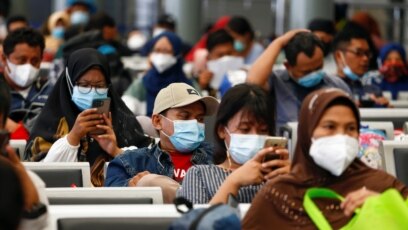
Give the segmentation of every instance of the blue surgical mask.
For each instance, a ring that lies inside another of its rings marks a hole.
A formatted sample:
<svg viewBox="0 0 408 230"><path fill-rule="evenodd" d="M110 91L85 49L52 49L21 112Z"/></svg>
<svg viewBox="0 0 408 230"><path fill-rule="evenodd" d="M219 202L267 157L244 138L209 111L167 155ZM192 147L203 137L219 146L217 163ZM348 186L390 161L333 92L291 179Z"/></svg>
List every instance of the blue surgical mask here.
<svg viewBox="0 0 408 230"><path fill-rule="evenodd" d="M341 53L341 57L344 64L344 66L342 70L346 77L353 81L359 80L360 79L358 75L354 73L346 63L345 60L343 53Z"/></svg>
<svg viewBox="0 0 408 230"><path fill-rule="evenodd" d="M102 89L98 89L99 93L97 93L95 88L93 87L90 92L85 94L80 92L81 91L86 91L84 90L80 90L80 88L86 88L84 87L78 86L74 86L73 89L72 100L81 111L92 108L92 104L94 100L99 99L105 99L107 98L108 88L105 89L103 94L99 94Z"/></svg>
<svg viewBox="0 0 408 230"><path fill-rule="evenodd" d="M162 117L172 122L173 122L174 132L171 136L168 135L162 131L161 131L164 135L168 137L170 141L177 151L184 153L189 153L193 151L198 148L200 144L204 141L205 134L204 133L204 124L198 123L196 119L190 120L175 120L173 121L162 115Z"/></svg>
<svg viewBox="0 0 408 230"><path fill-rule="evenodd" d="M343 69L343 74L344 72L345 76L354 81L361 79L359 77L359 76L352 71L349 66L346 65Z"/></svg>
<svg viewBox="0 0 408 230"><path fill-rule="evenodd" d="M237 163L241 165L245 163L249 160L261 150L264 146L266 136L262 135L242 134L238 134L230 133L226 127L226 130L230 137L230 142L229 146L227 150L233 160Z"/></svg>
<svg viewBox="0 0 408 230"><path fill-rule="evenodd" d="M87 12L81 11L76 11L71 14L70 19L72 25L84 25L88 23L89 19L89 14Z"/></svg>
<svg viewBox="0 0 408 230"><path fill-rule="evenodd" d="M246 47L244 43L243 42L239 40L235 40L234 43L234 49L238 52L242 52L244 51Z"/></svg>
<svg viewBox="0 0 408 230"><path fill-rule="evenodd" d="M55 27L52 31L52 36L55 38L59 39L63 39L64 38L64 34L65 30L64 27L60 26Z"/></svg>
<svg viewBox="0 0 408 230"><path fill-rule="evenodd" d="M297 81L299 85L309 88L315 86L321 82L324 76L324 72L322 70L318 70L308 74L302 77Z"/></svg>

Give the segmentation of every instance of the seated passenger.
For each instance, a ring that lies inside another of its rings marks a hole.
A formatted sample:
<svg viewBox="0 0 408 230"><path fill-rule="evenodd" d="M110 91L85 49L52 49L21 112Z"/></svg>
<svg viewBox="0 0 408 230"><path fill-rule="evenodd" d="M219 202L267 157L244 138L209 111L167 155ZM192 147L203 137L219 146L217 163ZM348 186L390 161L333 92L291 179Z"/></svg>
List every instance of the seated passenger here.
<svg viewBox="0 0 408 230"><path fill-rule="evenodd" d="M29 28L29 23L26 17L22 15L14 15L8 17L6 23L7 32L8 34L16 30L24 28Z"/></svg>
<svg viewBox="0 0 408 230"><path fill-rule="evenodd" d="M250 65L261 55L264 50L264 48L260 43L256 42L255 37L255 33L248 20L244 17L238 16L233 16L229 21L226 28L231 35L234 39L234 49L237 53L237 55L243 57L245 64Z"/></svg>
<svg viewBox="0 0 408 230"><path fill-rule="evenodd" d="M193 165L212 163L212 149L208 144L204 142L204 116L213 114L216 110L219 102L214 98L210 97L201 97L197 91L192 87L184 83L173 83L161 90L157 96L155 101L152 118L152 123L155 129L160 132L160 142L154 145L150 148L141 148L134 150L129 150L119 155L109 164L106 177L105 186L137 186L140 179L147 174L157 174L169 177L180 183L183 179L188 169Z"/></svg>
<svg viewBox="0 0 408 230"><path fill-rule="evenodd" d="M356 27L351 24L351 25L339 32L336 36L333 42L334 52L337 68L337 76L345 82L349 87L355 100L359 107L387 107L389 102L382 94L382 90L377 86L364 84L362 80L368 73L370 59L372 58L372 51L370 50L367 33L358 27Z"/></svg>
<svg viewBox="0 0 408 230"><path fill-rule="evenodd" d="M235 70L244 66L244 61L242 57L233 56L235 51L234 50L234 39L226 30L222 29L209 34L206 45L207 52L205 64L202 69L196 69L197 80L200 88L202 92L211 96L216 96L224 75L230 70Z"/></svg>
<svg viewBox="0 0 408 230"><path fill-rule="evenodd" d="M29 139L29 132L34 124L37 116L45 104L52 89L52 85L46 76L40 76L40 66L43 54L44 46L44 38L40 33L32 29L22 28L9 33L3 43L3 51L4 55L1 55L1 63L5 70L0 75L0 79L4 79L6 84L10 87L12 96L11 103L11 110L7 122L6 127L11 133L11 139Z"/></svg>
<svg viewBox="0 0 408 230"><path fill-rule="evenodd" d="M314 187L320 187L332 189L346 199L342 202L332 199L319 199L315 200L316 205L321 207L322 213L330 223L333 229L339 229L350 221L355 209L361 206L367 198L391 188L397 189L404 197L408 197L408 188L395 178L383 171L372 169L367 166L357 158L358 150L358 142L360 118L359 111L351 97L337 89L322 89L312 93L306 97L302 105L299 119L298 138L290 173L286 175L274 178L265 184L255 197L243 221L243 229L263 229L271 224L278 229L316 229L316 227L303 208L303 197L307 189Z"/></svg>
<svg viewBox="0 0 408 230"><path fill-rule="evenodd" d="M60 47L64 42L64 33L66 29L69 25L69 14L65 11L58 11L51 14L48 19L45 23L44 27L46 28L43 33L45 37L45 46L43 62L44 61L52 62L55 55L60 48Z"/></svg>
<svg viewBox="0 0 408 230"><path fill-rule="evenodd" d="M2 183L0 187L0 229L38 230L43 229L48 225L48 214L47 210L48 200L45 193L45 183L34 173L28 170L24 167L15 151L6 142L5 146L0 145L0 182ZM5 83L0 83L0 131L2 134L2 141L6 140L3 135L8 135L9 133L5 128L7 116L10 110L11 95L8 87ZM18 228L13 227L21 217L22 218ZM12 175L9 169L15 171L16 175ZM17 190L18 186L22 191Z"/></svg>
<svg viewBox="0 0 408 230"><path fill-rule="evenodd" d="M148 146L151 142L150 138L144 136L140 125L117 94L111 87L110 74L105 57L96 50L91 48L83 48L72 53L67 61L65 70L59 78L54 89L51 94L34 127L26 152L25 158L33 161L56 162L65 162L88 161L91 166L91 181L96 186L103 185L103 173L104 163L116 156L120 152L116 146L116 140L119 147L133 146L142 147ZM110 97L110 117L97 113L97 108L91 108L94 100ZM96 130L100 134L90 134Z"/></svg>
<svg viewBox="0 0 408 230"><path fill-rule="evenodd" d="M198 41L190 50L186 55L185 58L186 61L189 62L195 61L196 56L198 51L199 52L205 50L206 45L208 37L209 34L221 29L225 29L226 26L230 19L230 16L221 16L221 17L217 19L217 21L212 24L201 37Z"/></svg>
<svg viewBox="0 0 408 230"><path fill-rule="evenodd" d="M155 99L160 90L172 83L181 82L192 85L192 82L187 78L182 69L183 61L181 56L181 47L182 41L175 33L165 31L161 33L148 42L149 52L149 60L151 64L150 68L142 78L137 79L131 84L122 97L123 100L130 109L135 115L144 115L151 116Z"/></svg>
<svg viewBox="0 0 408 230"><path fill-rule="evenodd" d="M323 65L323 51L324 47L319 38L310 32L305 32L302 30L292 30L274 40L252 66L246 81L269 89L269 95L275 100L277 115L276 119L277 129L288 122L297 121L301 104L304 98L311 92L317 89L331 87L339 88L349 93L350 91L346 84L339 79L327 75L322 71ZM286 60L285 64L286 70L278 70L271 72L273 66L279 54L282 49L284 49Z"/></svg>
<svg viewBox="0 0 408 230"><path fill-rule="evenodd" d="M182 186L177 192L177 196L182 196L194 203L217 203L222 202L226 203L228 196L231 193L236 196L241 203L250 203L255 195L262 186L264 181L271 179L281 174L289 172L289 168L288 151L280 147L264 147L266 135L274 135L275 130L274 113L274 107L264 91L259 86L240 84L230 89L222 99L217 115L214 131L216 138L216 147L214 155L214 164L206 165L196 165L191 167L188 171L183 181ZM279 158L265 162L264 160L265 155L271 155L276 154Z"/></svg>
<svg viewBox="0 0 408 230"><path fill-rule="evenodd" d="M398 92L408 92L408 67L406 61L406 54L405 50L403 46L397 43L389 43L383 47L380 51L379 57L381 61L381 65L379 71L381 73L374 78L368 79L363 79L363 81L377 85L383 91L390 91L392 96L392 100L398 100Z"/></svg>

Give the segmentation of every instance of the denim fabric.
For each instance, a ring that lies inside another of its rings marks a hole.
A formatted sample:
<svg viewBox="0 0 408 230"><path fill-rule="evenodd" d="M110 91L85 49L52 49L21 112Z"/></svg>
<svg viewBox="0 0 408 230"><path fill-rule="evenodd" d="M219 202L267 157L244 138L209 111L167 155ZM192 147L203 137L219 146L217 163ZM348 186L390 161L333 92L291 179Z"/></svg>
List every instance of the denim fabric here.
<svg viewBox="0 0 408 230"><path fill-rule="evenodd" d="M129 150L119 155L109 163L106 176L105 183L105 187L124 187L128 185L128 181L140 172L147 171L151 173L167 176L173 179L174 175L174 167L169 155L159 148L161 147L157 144L150 148L149 147L133 150ZM193 155L191 161L193 165L208 164L212 164L213 149L211 145L205 142L204 142L192 153Z"/></svg>

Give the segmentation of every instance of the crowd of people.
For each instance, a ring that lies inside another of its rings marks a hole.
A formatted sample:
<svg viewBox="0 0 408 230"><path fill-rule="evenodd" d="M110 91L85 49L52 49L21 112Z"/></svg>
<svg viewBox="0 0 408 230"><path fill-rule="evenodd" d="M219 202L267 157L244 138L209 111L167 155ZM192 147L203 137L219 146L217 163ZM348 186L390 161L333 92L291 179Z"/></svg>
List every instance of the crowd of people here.
<svg viewBox="0 0 408 230"><path fill-rule="evenodd" d="M349 221L355 209L361 206L368 197L377 195L389 188L396 188L405 199L408 195L408 188L394 177L380 170L371 168L358 159L360 123L359 107L393 107L383 93L390 90L393 101L399 98L399 92L408 91L408 73L405 50L402 44L384 42L377 30L371 31L364 22L369 15L357 15L339 30L331 20L317 19L310 22L308 28L291 30L278 37L265 47L258 40L254 29L248 20L241 16L224 16L212 25L194 46L189 45L176 34L176 20L170 15L162 15L155 26L150 41L138 31L130 33L126 44L119 41L115 21L109 14L97 11L94 1L68 0L66 10L52 13L39 31L32 27L24 16L10 16L7 20L7 36L2 39L2 52L0 60L0 131L13 139L27 140L24 159L20 159L9 145L1 146L0 167L0 229L42 229L47 222L47 199L44 193L45 185L38 176L24 168L21 161L49 162L90 162L91 182L96 187L127 187L158 186L162 188L164 203L171 203L175 197L183 197L194 203L226 203L230 193L241 203L252 203L242 222L244 229L261 229L272 224L281 229L304 228L311 229L315 226L303 209L302 202L306 189L313 187L329 187L346 198L342 203L324 200L318 202L319 206L334 206L323 211L334 228L339 228ZM286 147L264 145L268 136L277 136L280 127L292 121L298 121L298 139L292 159ZM148 62L146 70L137 74L124 67L121 58L134 55L144 57ZM108 113L100 113L94 101L108 101L109 109ZM206 133L205 123L209 119L215 120L214 129ZM104 176L104 167L106 162L110 163Z"/></svg>

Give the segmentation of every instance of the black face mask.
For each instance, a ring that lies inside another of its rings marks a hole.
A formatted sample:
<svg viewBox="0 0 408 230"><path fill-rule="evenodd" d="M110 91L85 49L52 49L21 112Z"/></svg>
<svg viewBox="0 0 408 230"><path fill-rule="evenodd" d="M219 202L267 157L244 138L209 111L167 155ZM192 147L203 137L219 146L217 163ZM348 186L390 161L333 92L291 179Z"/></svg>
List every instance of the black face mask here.
<svg viewBox="0 0 408 230"><path fill-rule="evenodd" d="M323 52L325 57L330 53L331 53L332 48L332 44L331 42L327 43L326 42L322 42L323 44Z"/></svg>

